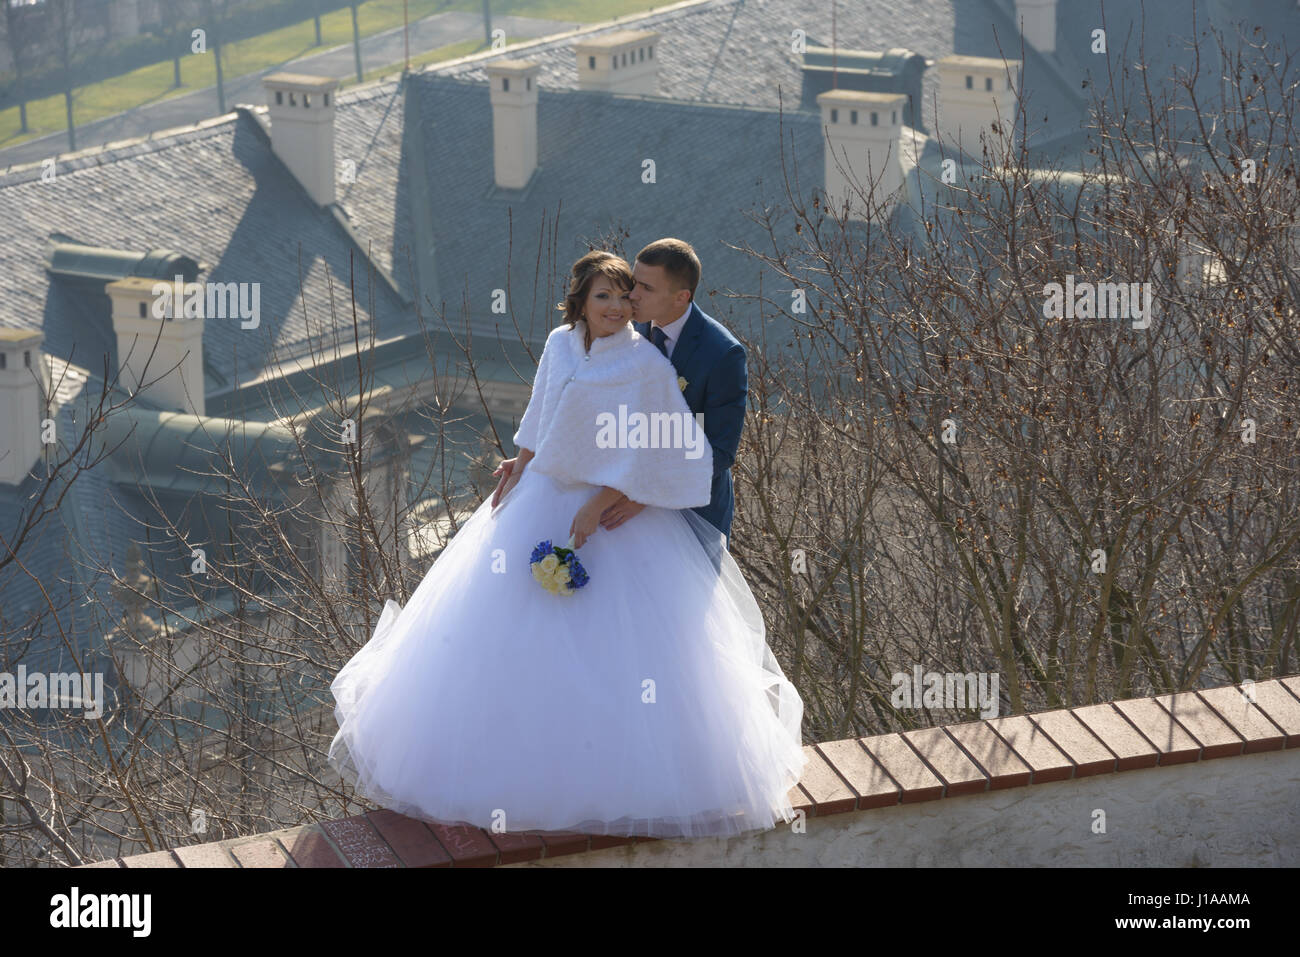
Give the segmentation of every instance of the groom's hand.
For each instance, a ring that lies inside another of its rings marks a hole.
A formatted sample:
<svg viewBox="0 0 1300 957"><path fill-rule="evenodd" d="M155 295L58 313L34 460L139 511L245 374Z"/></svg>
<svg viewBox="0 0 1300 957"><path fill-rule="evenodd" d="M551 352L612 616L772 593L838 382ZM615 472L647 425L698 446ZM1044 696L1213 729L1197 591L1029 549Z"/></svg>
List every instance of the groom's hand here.
<svg viewBox="0 0 1300 957"><path fill-rule="evenodd" d="M644 505L632 501L624 495L602 513L600 524L604 529L609 530L616 528L628 519L634 516L644 509Z"/></svg>

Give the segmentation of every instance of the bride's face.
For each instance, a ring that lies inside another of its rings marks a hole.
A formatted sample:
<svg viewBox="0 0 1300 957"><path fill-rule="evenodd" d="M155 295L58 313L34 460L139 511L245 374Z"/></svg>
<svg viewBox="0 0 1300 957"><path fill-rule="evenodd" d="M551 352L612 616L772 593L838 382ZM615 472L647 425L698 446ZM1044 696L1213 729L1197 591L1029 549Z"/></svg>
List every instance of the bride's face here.
<svg viewBox="0 0 1300 957"><path fill-rule="evenodd" d="M586 298L585 313L593 339L603 337L619 331L628 323L631 313L631 305L627 297L629 293L603 276L598 276L594 281Z"/></svg>

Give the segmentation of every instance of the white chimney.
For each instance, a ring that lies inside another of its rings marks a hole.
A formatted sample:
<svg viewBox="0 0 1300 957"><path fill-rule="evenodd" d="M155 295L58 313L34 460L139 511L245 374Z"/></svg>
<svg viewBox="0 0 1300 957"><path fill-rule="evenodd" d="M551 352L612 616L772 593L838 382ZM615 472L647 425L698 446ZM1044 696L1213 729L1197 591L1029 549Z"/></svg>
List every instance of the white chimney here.
<svg viewBox="0 0 1300 957"><path fill-rule="evenodd" d="M971 156L981 156L981 136L994 136L989 142L991 156L999 151L998 144L1011 142L1015 134L1017 95L1021 64L1018 60L952 55L940 59L937 64L940 85L937 130L943 145L948 151L959 149ZM991 134L995 122L999 127L999 135Z"/></svg>
<svg viewBox="0 0 1300 957"><path fill-rule="evenodd" d="M653 95L658 94L659 48L660 33L652 31L636 31L624 30L599 35L575 44L580 89L617 93Z"/></svg>
<svg viewBox="0 0 1300 957"><path fill-rule="evenodd" d="M538 75L541 65L528 61L506 59L487 64L493 120L493 148L495 181L498 188L521 189L527 185L538 163L537 131Z"/></svg>
<svg viewBox="0 0 1300 957"><path fill-rule="evenodd" d="M0 482L11 485L20 485L41 458L43 449L41 423L46 416L45 398L49 393L48 381L44 373L45 366L40 348L44 336L40 330L2 328L0 332Z"/></svg>
<svg viewBox="0 0 1300 957"><path fill-rule="evenodd" d="M112 322L117 341L120 382L133 391L143 384L149 385L143 394L147 400L174 411L205 415L205 387L203 369L203 339L206 284L197 282L167 281L137 277L129 277L106 284L105 288L112 302Z"/></svg>
<svg viewBox="0 0 1300 957"><path fill-rule="evenodd" d="M1015 14L1026 44L1045 54L1054 53L1056 44L1056 14L1057 0L1015 0Z"/></svg>
<svg viewBox="0 0 1300 957"><path fill-rule="evenodd" d="M886 210L892 208L894 195L902 185L900 155L902 123L907 97L901 93L878 93L838 89L821 93L816 97L822 117L825 188L828 199L838 210L846 199L850 201L850 218L863 219L865 212L858 190L865 196L875 183L874 202L883 204Z"/></svg>
<svg viewBox="0 0 1300 957"><path fill-rule="evenodd" d="M274 73L262 78L268 99L273 151L305 188L315 202L322 207L336 201L335 180L334 116L337 79L289 73Z"/></svg>

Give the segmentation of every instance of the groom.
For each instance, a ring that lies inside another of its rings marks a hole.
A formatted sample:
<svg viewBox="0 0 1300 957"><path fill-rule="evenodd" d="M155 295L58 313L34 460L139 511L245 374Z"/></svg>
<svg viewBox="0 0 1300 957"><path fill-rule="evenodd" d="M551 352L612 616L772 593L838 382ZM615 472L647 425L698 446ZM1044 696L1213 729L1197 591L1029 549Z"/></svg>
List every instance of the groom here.
<svg viewBox="0 0 1300 957"><path fill-rule="evenodd" d="M628 294L634 308L634 328L658 347L670 360L680 379L684 379L683 395L692 413L703 413L703 429L712 447L713 469L710 504L693 509L726 536L728 551L734 505L731 469L740 441L746 405L747 375L745 350L728 329L698 308L693 299L700 276L700 261L688 242L666 237L649 244L638 253L633 267L634 289ZM623 496L602 513L601 527L613 530L646 507Z"/></svg>

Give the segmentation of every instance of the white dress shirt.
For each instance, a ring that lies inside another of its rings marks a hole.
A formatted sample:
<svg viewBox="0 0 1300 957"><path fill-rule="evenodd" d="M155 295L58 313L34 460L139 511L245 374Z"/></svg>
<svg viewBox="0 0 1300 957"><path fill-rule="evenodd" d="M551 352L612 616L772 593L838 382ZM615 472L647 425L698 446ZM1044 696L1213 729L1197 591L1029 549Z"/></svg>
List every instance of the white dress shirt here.
<svg viewBox="0 0 1300 957"><path fill-rule="evenodd" d="M665 348L667 354L670 359L675 345L683 330L685 322L689 318L693 303L688 303L686 310L680 317L671 323L661 328L666 337ZM652 323L651 334L654 327Z"/></svg>

